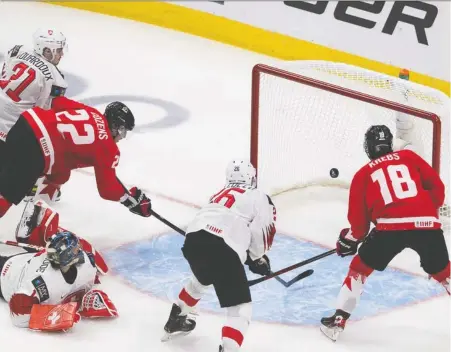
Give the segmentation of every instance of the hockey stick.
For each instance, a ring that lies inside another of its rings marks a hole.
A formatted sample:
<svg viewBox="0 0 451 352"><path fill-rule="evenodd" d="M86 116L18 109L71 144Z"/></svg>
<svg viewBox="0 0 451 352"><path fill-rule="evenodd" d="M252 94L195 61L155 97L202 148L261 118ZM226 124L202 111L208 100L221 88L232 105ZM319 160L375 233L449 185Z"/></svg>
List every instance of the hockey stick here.
<svg viewBox="0 0 451 352"><path fill-rule="evenodd" d="M0 244L10 245L13 246L20 247L28 249L32 249L38 251L45 249L46 248L38 246L22 243L14 241L4 240L0 240Z"/></svg>
<svg viewBox="0 0 451 352"><path fill-rule="evenodd" d="M282 284L285 288L289 288L291 286L295 283L313 274L314 272L312 268L301 273L289 281L287 282L278 276L275 276L275 279ZM248 286L252 286L255 284L251 284ZM274 274L272 273L272 271L270 275Z"/></svg>
<svg viewBox="0 0 451 352"><path fill-rule="evenodd" d="M289 287L288 282L287 282L278 276L277 276L274 278L284 286L287 288ZM269 273L272 274L272 272Z"/></svg>
<svg viewBox="0 0 451 352"><path fill-rule="evenodd" d="M252 286L262 282L273 278L290 271L318 260L333 254L337 251L334 249L331 250L316 256L300 262L275 272L267 276L266 276L256 279L248 281L250 287L251 286ZM309 272L307 271L299 275L304 275L306 274L303 274ZM306 276L313 274L311 273Z"/></svg>
<svg viewBox="0 0 451 352"><path fill-rule="evenodd" d="M185 232L181 229L161 216L153 210L151 208L150 212L152 215L153 216L160 221L175 231L184 236L185 236Z"/></svg>
<svg viewBox="0 0 451 352"><path fill-rule="evenodd" d="M181 229L151 209L150 212L154 217L175 231L184 236L187 234ZM304 272L300 274L299 275L288 282L277 276L276 275L276 280L280 282L281 284L287 288L291 286L293 284L306 276L301 276L307 272ZM312 274L313 272L313 271L307 275L308 276Z"/></svg>

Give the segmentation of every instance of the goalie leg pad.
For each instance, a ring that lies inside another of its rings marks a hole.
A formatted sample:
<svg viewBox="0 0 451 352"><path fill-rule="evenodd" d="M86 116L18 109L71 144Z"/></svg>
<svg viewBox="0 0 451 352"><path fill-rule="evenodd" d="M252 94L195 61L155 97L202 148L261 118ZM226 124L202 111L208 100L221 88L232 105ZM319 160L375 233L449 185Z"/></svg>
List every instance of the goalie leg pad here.
<svg viewBox="0 0 451 352"><path fill-rule="evenodd" d="M38 216L38 220L37 225L31 232L30 236L27 243L33 245L45 247L47 242L49 238L55 234L58 230L59 218L59 214L51 208L46 208L42 207ZM43 203L38 202L39 205Z"/></svg>
<svg viewBox="0 0 451 352"><path fill-rule="evenodd" d="M82 317L92 318L118 317L117 309L106 293L98 289L94 289L87 292L83 297L81 307L79 312Z"/></svg>
<svg viewBox="0 0 451 352"><path fill-rule="evenodd" d="M29 328L33 330L46 331L66 331L73 327L73 325L80 320L80 316L77 312L78 306L77 302L64 303L66 304L52 305L35 304L32 308L29 324Z"/></svg>

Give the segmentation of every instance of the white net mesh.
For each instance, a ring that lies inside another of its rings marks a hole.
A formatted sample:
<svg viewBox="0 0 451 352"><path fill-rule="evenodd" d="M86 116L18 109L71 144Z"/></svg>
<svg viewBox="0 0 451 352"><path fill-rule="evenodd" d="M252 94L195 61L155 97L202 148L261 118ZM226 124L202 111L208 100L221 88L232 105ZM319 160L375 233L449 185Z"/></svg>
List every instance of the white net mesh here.
<svg viewBox="0 0 451 352"><path fill-rule="evenodd" d="M398 112L286 79L265 73L260 73L258 128L258 180L260 188L272 195L313 184L347 187L356 171L369 161L363 149L364 135L369 126L376 124L386 124L395 135L395 123ZM440 91L397 78L345 64L320 61L303 61L284 64L278 68L367 94L437 114L442 120L441 177L449 190L449 98ZM414 124L414 144L422 156L431 164L434 152L433 145L433 122L412 116ZM334 179L330 177L330 168L337 168L340 176Z"/></svg>

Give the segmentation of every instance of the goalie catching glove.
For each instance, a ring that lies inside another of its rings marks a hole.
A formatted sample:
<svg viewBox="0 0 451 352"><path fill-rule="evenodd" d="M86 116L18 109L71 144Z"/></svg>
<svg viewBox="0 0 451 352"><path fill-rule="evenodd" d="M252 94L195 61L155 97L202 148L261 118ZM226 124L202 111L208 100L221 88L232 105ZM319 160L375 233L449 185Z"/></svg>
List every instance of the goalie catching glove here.
<svg viewBox="0 0 451 352"><path fill-rule="evenodd" d="M352 236L352 233L350 228L346 228L342 230L341 231L339 237L336 243L336 251L339 256L343 257L356 254L357 253L357 249L360 242L360 241Z"/></svg>
<svg viewBox="0 0 451 352"><path fill-rule="evenodd" d="M85 294L82 300L81 306L79 312L82 317L89 318L112 317L118 317L117 309L113 303L109 298L106 293L100 290L96 289L92 289Z"/></svg>
<svg viewBox="0 0 451 352"><path fill-rule="evenodd" d="M150 210L151 212L151 201L138 187L134 187L130 189L129 193L127 193L121 198L120 202L126 207L133 213L145 217L150 217L151 215Z"/></svg>

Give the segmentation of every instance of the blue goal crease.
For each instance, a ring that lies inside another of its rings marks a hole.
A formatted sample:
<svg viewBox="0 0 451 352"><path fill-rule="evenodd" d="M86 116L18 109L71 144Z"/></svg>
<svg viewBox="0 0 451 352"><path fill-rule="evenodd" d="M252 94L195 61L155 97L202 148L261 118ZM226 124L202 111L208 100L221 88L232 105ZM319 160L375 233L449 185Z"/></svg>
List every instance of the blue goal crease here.
<svg viewBox="0 0 451 352"><path fill-rule="evenodd" d="M275 280L268 280L251 288L253 304L253 319L267 322L294 325L318 325L320 318L333 312L335 301L349 267L350 257L344 258L331 256L280 276L287 282L306 269L315 269L313 275L298 282L287 288ZM111 269L125 281L143 291L159 298L175 301L182 287L192 275L189 266L181 252L184 238L178 234L168 233L153 238L124 245L114 249L107 250L104 254ZM381 314L403 306L415 304L442 294L443 290L441 286L420 276L394 269L388 268L383 272L375 272L367 279L360 302L352 316L355 321ZM273 272L280 269L324 252L324 248L316 244L284 235L278 234L270 254ZM199 303L200 311L221 312L214 290L210 288ZM247 271L248 280L259 277Z"/></svg>

